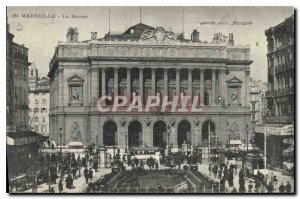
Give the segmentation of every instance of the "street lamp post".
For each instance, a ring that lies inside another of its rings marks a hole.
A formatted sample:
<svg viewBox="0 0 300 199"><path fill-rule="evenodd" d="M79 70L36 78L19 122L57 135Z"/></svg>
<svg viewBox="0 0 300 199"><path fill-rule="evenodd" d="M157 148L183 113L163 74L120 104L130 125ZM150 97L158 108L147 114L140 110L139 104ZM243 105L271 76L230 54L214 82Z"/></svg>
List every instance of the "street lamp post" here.
<svg viewBox="0 0 300 199"><path fill-rule="evenodd" d="M246 150L248 155L248 139L249 129L249 125L247 123L246 128L247 132L246 130L247 136L247 141L246 139L247 143L246 142L247 145L247 149Z"/></svg>
<svg viewBox="0 0 300 199"><path fill-rule="evenodd" d="M126 133L125 138L125 153L127 153L127 147L128 135Z"/></svg>
<svg viewBox="0 0 300 199"><path fill-rule="evenodd" d="M267 168L267 148L266 150L267 144L267 129L265 125L264 132L264 167L265 171Z"/></svg>
<svg viewBox="0 0 300 199"><path fill-rule="evenodd" d="M210 125L210 120L208 123L208 134L209 132L208 141L208 162L210 162L210 151L211 143L210 145L211 139Z"/></svg>
<svg viewBox="0 0 300 199"><path fill-rule="evenodd" d="M60 135L59 133L60 139L60 173L61 177L60 177L63 183L63 167L62 163L63 159L62 154L62 127L60 127L59 131L60 129ZM50 177L50 169L49 171L49 179ZM50 187L49 185L49 189L50 191ZM50 185L50 180L49 183Z"/></svg>
<svg viewBox="0 0 300 199"><path fill-rule="evenodd" d="M167 132L168 140L166 141L168 141L167 145L168 149L168 156L170 152L170 138L169 140L170 136L170 126L168 126Z"/></svg>

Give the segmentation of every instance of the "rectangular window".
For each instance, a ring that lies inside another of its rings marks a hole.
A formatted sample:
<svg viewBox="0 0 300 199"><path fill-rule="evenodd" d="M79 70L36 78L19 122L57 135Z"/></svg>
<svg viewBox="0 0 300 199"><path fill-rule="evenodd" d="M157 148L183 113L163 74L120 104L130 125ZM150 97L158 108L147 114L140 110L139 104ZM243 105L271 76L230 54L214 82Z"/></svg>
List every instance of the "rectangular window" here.
<svg viewBox="0 0 300 199"><path fill-rule="evenodd" d="M252 120L255 121L256 120L255 115L255 113L253 113L252 116Z"/></svg>
<svg viewBox="0 0 300 199"><path fill-rule="evenodd" d="M252 110L255 110L255 103L252 103Z"/></svg>

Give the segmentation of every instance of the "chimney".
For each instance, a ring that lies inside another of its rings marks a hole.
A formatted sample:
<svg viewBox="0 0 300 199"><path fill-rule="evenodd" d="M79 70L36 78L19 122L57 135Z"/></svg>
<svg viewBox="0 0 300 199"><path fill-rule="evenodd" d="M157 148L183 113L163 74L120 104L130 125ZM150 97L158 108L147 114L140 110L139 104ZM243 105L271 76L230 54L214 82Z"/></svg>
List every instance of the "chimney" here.
<svg viewBox="0 0 300 199"><path fill-rule="evenodd" d="M97 38L97 32L91 32L91 40L96 40Z"/></svg>
<svg viewBox="0 0 300 199"><path fill-rule="evenodd" d="M68 30L66 37L67 37L67 42L70 43L77 43L78 41L78 34L79 36L78 29L75 27L76 28L70 27Z"/></svg>
<svg viewBox="0 0 300 199"><path fill-rule="evenodd" d="M71 41L71 30L70 32L71 28L69 28L67 32L66 39L67 37L67 42L70 43Z"/></svg>
<svg viewBox="0 0 300 199"><path fill-rule="evenodd" d="M200 37L199 39L200 36L200 33L195 29L194 29L191 36L191 40L195 42L200 41Z"/></svg>
<svg viewBox="0 0 300 199"><path fill-rule="evenodd" d="M233 34L234 33L229 33L229 42L227 42L231 45L234 45Z"/></svg>

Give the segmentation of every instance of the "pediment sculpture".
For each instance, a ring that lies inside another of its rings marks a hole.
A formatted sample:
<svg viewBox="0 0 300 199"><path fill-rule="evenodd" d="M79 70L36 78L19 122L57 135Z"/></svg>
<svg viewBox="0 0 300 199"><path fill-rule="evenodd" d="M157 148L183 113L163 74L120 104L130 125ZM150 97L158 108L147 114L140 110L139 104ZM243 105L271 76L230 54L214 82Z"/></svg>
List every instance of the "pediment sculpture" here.
<svg viewBox="0 0 300 199"><path fill-rule="evenodd" d="M162 27L158 27L155 29L148 29L142 33L141 38L142 39L140 40L160 43L165 42L176 42L177 40L177 35L172 31L171 30L167 31Z"/></svg>

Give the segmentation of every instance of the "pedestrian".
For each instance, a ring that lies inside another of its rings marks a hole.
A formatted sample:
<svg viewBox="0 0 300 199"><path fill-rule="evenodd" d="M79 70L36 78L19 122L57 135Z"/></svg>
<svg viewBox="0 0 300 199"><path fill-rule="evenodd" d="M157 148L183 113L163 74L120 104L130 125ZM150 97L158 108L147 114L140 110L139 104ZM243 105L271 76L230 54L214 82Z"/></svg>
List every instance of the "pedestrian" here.
<svg viewBox="0 0 300 199"><path fill-rule="evenodd" d="M209 168L208 166L209 172L209 176L211 176L212 169L212 165L213 164L209 163Z"/></svg>
<svg viewBox="0 0 300 199"><path fill-rule="evenodd" d="M144 165L143 160L140 160L140 168L144 168Z"/></svg>
<svg viewBox="0 0 300 199"><path fill-rule="evenodd" d="M222 178L220 181L220 192L225 192L225 178Z"/></svg>
<svg viewBox="0 0 300 199"><path fill-rule="evenodd" d="M62 179L60 179L58 185L59 189L59 193L62 193L63 189L63 186Z"/></svg>
<svg viewBox="0 0 300 199"><path fill-rule="evenodd" d="M281 185L279 187L279 191L280 193L284 193L286 189L286 188L282 182Z"/></svg>
<svg viewBox="0 0 300 199"><path fill-rule="evenodd" d="M213 168L214 178L217 178L218 167L215 163Z"/></svg>
<svg viewBox="0 0 300 199"><path fill-rule="evenodd" d="M222 169L219 165L218 175L218 179L221 179L222 173Z"/></svg>
<svg viewBox="0 0 300 199"><path fill-rule="evenodd" d="M88 184L89 174L89 170L88 172L87 166L84 170L84 176L86 180L86 184Z"/></svg>
<svg viewBox="0 0 300 199"><path fill-rule="evenodd" d="M239 193L245 193L246 191L245 187L245 183L240 183L239 189Z"/></svg>
<svg viewBox="0 0 300 199"><path fill-rule="evenodd" d="M272 193L274 188L273 187L272 182L269 182L268 186L267 184L267 189L268 193Z"/></svg>
<svg viewBox="0 0 300 199"><path fill-rule="evenodd" d="M292 189L291 185L289 181L287 181L286 189L286 193L291 193L291 189Z"/></svg>
<svg viewBox="0 0 300 199"><path fill-rule="evenodd" d="M55 191L53 187L51 187L49 193L55 193Z"/></svg>
<svg viewBox="0 0 300 199"><path fill-rule="evenodd" d="M89 177L92 182L93 176L93 171L91 167L89 170Z"/></svg>
<svg viewBox="0 0 300 199"><path fill-rule="evenodd" d="M233 169L230 169L228 173L228 179L229 187L233 187L234 183L233 182L234 175L233 177Z"/></svg>
<svg viewBox="0 0 300 199"><path fill-rule="evenodd" d="M69 174L65 181L66 183L66 188L71 189L73 184L73 180L70 174Z"/></svg>
<svg viewBox="0 0 300 199"><path fill-rule="evenodd" d="M232 193L237 193L237 191L235 187L234 186L231 192Z"/></svg>
<svg viewBox="0 0 300 199"><path fill-rule="evenodd" d="M251 193L253 188L252 180L250 180L248 186L248 192Z"/></svg>
<svg viewBox="0 0 300 199"><path fill-rule="evenodd" d="M95 159L94 162L94 166L95 172L97 172L98 166L98 159Z"/></svg>
<svg viewBox="0 0 300 199"><path fill-rule="evenodd" d="M73 178L74 179L76 179L77 168L76 170L75 166L72 170Z"/></svg>

